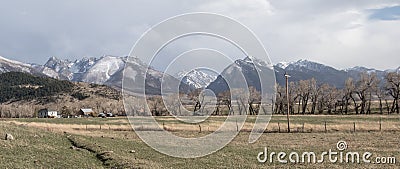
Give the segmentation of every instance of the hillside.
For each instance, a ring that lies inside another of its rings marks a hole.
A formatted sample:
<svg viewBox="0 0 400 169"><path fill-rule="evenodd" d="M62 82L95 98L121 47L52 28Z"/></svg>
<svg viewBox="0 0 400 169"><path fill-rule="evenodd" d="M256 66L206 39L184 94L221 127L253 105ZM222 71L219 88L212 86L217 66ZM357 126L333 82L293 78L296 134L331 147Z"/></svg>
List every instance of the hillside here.
<svg viewBox="0 0 400 169"><path fill-rule="evenodd" d="M110 87L103 85L91 84L80 82L72 82L64 80L59 80L51 78L34 76L27 73L15 72L7 72L7 73L0 74L1 83L0 81L0 117L34 117L39 109L47 108L72 115L77 113L80 108L91 108L98 112L112 112L116 114L123 114L121 96L120 92Z"/></svg>
<svg viewBox="0 0 400 169"><path fill-rule="evenodd" d="M44 77L39 77L31 75L26 73L16 72L9 72L7 73L0 74L0 80L1 78L0 87L0 103L18 101L24 100L43 99L63 93L68 93L72 91L74 84L68 81L62 81L50 78Z"/></svg>

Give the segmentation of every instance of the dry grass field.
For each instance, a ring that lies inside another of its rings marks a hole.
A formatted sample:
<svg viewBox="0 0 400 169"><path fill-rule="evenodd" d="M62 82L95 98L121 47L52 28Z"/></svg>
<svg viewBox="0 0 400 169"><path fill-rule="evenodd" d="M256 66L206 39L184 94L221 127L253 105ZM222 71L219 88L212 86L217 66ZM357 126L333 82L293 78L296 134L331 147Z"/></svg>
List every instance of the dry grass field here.
<svg viewBox="0 0 400 169"><path fill-rule="evenodd" d="M358 116L354 115L330 116L291 116L291 133L286 133L286 116L274 115L267 129L258 141L253 144L248 144L248 137L255 119L254 117L248 117L246 123L238 136L224 148L208 156L192 159L183 159L171 157L160 153L148 146L135 134L126 118L88 118L66 119L0 119L0 168L399 168L398 164L340 163L331 163L327 160L322 163L296 163L283 164L276 161L263 163L257 162L257 155L267 147L269 152L301 152L312 151L318 154L330 149L335 150L337 141L346 141L348 145L348 151L367 152L373 153L373 157L393 157L400 158L400 146L398 142L400 138L400 119L398 115L378 115ZM188 124L180 122L171 117L158 117L157 121L172 133L183 137L197 137L206 135L216 130L226 117L211 117L201 124L202 131L200 133L198 124ZM5 132L14 135L15 140L4 140ZM160 131L153 131L155 135Z"/></svg>

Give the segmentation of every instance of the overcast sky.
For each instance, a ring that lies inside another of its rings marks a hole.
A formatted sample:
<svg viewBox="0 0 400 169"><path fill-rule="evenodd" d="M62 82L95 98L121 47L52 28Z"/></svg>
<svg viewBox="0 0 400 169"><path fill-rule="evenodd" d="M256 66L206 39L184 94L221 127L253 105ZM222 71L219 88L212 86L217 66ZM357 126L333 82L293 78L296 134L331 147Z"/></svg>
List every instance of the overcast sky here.
<svg viewBox="0 0 400 169"><path fill-rule="evenodd" d="M260 0L245 1L241 0L206 1L138 0L4 0L0 0L0 56L24 62L43 64L51 56L72 60L84 57L110 55L120 56L127 55L135 41L150 27L170 17L187 12L211 12L221 14L235 19L247 26L254 32L266 47L273 63L303 59L315 61L338 68L346 68L359 65L381 69L388 69L400 67L400 2L396 0L362 0L357 1L343 0L328 1L324 0L276 0L272 1Z"/></svg>

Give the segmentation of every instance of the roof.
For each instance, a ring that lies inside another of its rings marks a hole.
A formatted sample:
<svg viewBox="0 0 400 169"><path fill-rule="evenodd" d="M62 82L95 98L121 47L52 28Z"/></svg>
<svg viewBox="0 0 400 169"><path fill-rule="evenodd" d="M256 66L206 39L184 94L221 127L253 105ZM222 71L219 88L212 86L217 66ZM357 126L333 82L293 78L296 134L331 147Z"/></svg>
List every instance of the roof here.
<svg viewBox="0 0 400 169"><path fill-rule="evenodd" d="M42 111L53 112L58 112L55 110L51 110L47 108L43 108L45 109L41 109L38 111Z"/></svg>
<svg viewBox="0 0 400 169"><path fill-rule="evenodd" d="M91 109L80 109L82 112L87 113L93 112L93 110Z"/></svg>

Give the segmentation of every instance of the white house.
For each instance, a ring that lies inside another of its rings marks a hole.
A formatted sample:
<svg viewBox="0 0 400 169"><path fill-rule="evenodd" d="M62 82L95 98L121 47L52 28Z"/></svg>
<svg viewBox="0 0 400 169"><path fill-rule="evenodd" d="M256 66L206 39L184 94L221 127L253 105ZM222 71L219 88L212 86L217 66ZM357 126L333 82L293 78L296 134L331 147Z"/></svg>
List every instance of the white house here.
<svg viewBox="0 0 400 169"><path fill-rule="evenodd" d="M54 118L58 117L58 112L56 111L51 110L47 109L41 109L40 111L39 109L38 116L40 118Z"/></svg>

